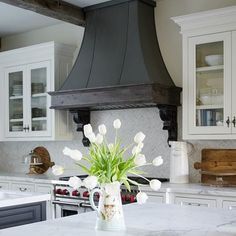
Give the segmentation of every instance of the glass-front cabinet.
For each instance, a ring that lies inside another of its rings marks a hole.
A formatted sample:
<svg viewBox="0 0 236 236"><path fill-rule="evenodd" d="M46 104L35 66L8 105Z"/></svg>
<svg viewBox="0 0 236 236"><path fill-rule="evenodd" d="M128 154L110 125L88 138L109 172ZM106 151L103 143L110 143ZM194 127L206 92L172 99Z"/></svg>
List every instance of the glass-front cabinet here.
<svg viewBox="0 0 236 236"><path fill-rule="evenodd" d="M50 82L49 77L50 79L49 62L42 62L44 63L39 63L31 65L28 68L30 79L30 114L30 122L29 127L31 132L34 133L44 133L48 131L51 126L51 125L47 123L50 121L49 116L50 116L49 103L49 95L47 94L48 90L47 87Z"/></svg>
<svg viewBox="0 0 236 236"><path fill-rule="evenodd" d="M48 92L57 90L61 87L68 75L73 64L75 47L68 45L51 42L44 43L2 52L0 54L0 87L1 91L0 96L0 125L0 141L41 141L70 140L73 138L72 125L72 119L70 111L50 109L51 103L51 98Z"/></svg>
<svg viewBox="0 0 236 236"><path fill-rule="evenodd" d="M51 127L50 120L51 112L49 109L49 105L50 98L48 94L48 86L50 82L50 61L44 61L46 62L35 63L18 67L11 67L7 68L5 73L6 89L8 93L7 96L8 97L6 109L7 117L6 136L12 137L21 136L45 136L50 135Z"/></svg>
<svg viewBox="0 0 236 236"><path fill-rule="evenodd" d="M24 121L25 117L25 110L24 112L25 104L25 99L23 95L24 91L23 90L25 83L25 68L23 67L14 67L16 68L11 68L6 71L7 83L7 87L6 89L8 93L8 103L6 107L7 108L8 122L7 126L7 130L10 134L10 132L20 135L24 130L25 125Z"/></svg>
<svg viewBox="0 0 236 236"><path fill-rule="evenodd" d="M236 20L236 6L231 6L225 8L199 12L188 15L174 17L171 19L181 27L182 41L182 62L183 66L182 75L182 84L183 88L182 93L182 137L186 140L219 140L236 139Z"/></svg>
<svg viewBox="0 0 236 236"><path fill-rule="evenodd" d="M189 48L189 66L188 70L189 74L188 99L188 112L189 110L188 129L190 134L227 134L231 133L231 56L231 33L227 31L226 33L222 33L200 36L190 38L188 46Z"/></svg>

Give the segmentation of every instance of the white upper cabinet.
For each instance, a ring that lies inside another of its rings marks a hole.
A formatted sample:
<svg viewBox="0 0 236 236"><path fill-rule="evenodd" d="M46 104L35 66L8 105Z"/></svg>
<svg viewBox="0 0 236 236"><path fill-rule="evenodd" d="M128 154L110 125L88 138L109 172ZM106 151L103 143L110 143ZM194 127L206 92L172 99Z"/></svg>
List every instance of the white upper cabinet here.
<svg viewBox="0 0 236 236"><path fill-rule="evenodd" d="M71 117L68 112L51 110L50 105L51 101L48 92L53 91L59 88L68 74L72 66L74 48L69 46L61 45L52 42L42 44L0 53L1 93L1 111L4 115L1 121L1 139L5 141L26 140L55 140L72 139Z"/></svg>
<svg viewBox="0 0 236 236"><path fill-rule="evenodd" d="M181 31L183 38L183 130L183 139L236 139L236 80L236 16L236 7L227 8L220 9L183 16L173 18L174 21L181 26Z"/></svg>

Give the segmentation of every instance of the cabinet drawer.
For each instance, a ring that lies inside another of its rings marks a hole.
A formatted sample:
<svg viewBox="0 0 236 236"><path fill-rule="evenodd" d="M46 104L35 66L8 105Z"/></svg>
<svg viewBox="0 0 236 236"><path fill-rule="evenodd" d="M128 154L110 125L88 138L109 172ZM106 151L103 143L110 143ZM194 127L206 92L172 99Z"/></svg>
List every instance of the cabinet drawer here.
<svg viewBox="0 0 236 236"><path fill-rule="evenodd" d="M9 182L1 181L0 182L0 191L1 189L8 190L9 190L9 186L10 186Z"/></svg>
<svg viewBox="0 0 236 236"><path fill-rule="evenodd" d="M52 194L53 192L53 186L50 185L38 184L35 186L35 192L39 193L43 193Z"/></svg>
<svg viewBox="0 0 236 236"><path fill-rule="evenodd" d="M20 183L15 182L11 184L11 189L14 191L29 192L33 192L35 191L35 187L34 184L25 183L19 182Z"/></svg>
<svg viewBox="0 0 236 236"><path fill-rule="evenodd" d="M216 207L216 200L212 199L201 199L195 198L179 197L175 197L175 201L174 199L175 204L181 205L184 206L184 205L187 206L191 206L208 207Z"/></svg>
<svg viewBox="0 0 236 236"><path fill-rule="evenodd" d="M165 196L163 195L149 195L148 193L148 202L159 203L165 203Z"/></svg>
<svg viewBox="0 0 236 236"><path fill-rule="evenodd" d="M236 201L232 201L224 200L223 199L222 206L224 209L232 210L236 210Z"/></svg>

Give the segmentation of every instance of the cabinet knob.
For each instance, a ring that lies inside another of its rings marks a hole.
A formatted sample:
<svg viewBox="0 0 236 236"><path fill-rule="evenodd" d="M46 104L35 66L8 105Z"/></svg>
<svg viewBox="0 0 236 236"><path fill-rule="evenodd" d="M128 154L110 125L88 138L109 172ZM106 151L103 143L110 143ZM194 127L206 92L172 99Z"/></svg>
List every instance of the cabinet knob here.
<svg viewBox="0 0 236 236"><path fill-rule="evenodd" d="M232 121L234 127L236 127L236 118L235 115Z"/></svg>
<svg viewBox="0 0 236 236"><path fill-rule="evenodd" d="M27 188L23 188L21 187L18 189L22 192L28 191L27 190Z"/></svg>
<svg viewBox="0 0 236 236"><path fill-rule="evenodd" d="M228 115L226 122L228 128L230 125L230 119Z"/></svg>

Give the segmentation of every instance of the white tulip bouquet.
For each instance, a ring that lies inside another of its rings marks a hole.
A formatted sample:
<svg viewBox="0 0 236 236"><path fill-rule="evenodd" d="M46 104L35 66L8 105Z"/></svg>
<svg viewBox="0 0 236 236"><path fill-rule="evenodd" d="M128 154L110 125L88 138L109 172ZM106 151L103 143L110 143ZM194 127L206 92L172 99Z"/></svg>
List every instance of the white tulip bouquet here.
<svg viewBox="0 0 236 236"><path fill-rule="evenodd" d="M64 155L68 156L74 160L76 165L80 167L83 171L89 175L89 176L82 181L81 179L75 176L70 178L68 184L75 189L84 186L90 190L99 185L118 182L125 185L130 192L130 183L138 186L142 185L130 179L129 180L129 175L133 175L141 177L147 181L152 189L156 191L160 189L161 185L160 181L156 179L150 181L141 175L145 173L139 169L140 167L149 165L158 166L163 165L163 160L161 156L156 157L151 163L147 163L145 155L141 153L144 146L143 142L146 136L141 132L137 133L134 138L134 142L130 145L122 148L120 140L117 135L118 131L121 127L121 121L117 119L113 122L113 126L116 132L114 143L108 143L106 137L107 129L104 124L98 126L99 133L95 136L92 126L88 124L84 126L84 133L91 143L88 155L84 155L79 151L70 149L66 146L63 151ZM136 197L139 204L145 203L148 198L147 194L140 191ZM63 174L64 170L62 166L56 165L52 167L53 175L59 175ZM130 153L127 152L131 149Z"/></svg>

